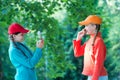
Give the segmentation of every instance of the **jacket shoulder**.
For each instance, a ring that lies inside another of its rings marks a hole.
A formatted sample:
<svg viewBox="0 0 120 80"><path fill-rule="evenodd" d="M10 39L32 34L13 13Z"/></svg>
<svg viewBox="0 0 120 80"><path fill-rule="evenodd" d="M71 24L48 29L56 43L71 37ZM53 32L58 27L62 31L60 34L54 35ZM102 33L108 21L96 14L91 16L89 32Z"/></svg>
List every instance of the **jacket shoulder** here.
<svg viewBox="0 0 120 80"><path fill-rule="evenodd" d="M104 41L101 37L97 37L95 40L95 45L102 44L104 45Z"/></svg>

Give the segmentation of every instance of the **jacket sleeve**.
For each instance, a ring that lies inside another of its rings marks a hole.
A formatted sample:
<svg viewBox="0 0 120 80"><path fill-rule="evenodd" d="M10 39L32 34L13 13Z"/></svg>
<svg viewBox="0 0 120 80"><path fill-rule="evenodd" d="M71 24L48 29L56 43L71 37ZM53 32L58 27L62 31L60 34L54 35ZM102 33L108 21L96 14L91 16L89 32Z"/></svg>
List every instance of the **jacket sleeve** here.
<svg viewBox="0 0 120 80"><path fill-rule="evenodd" d="M84 55L84 49L86 44L85 42L82 46L81 44L81 40L75 41L77 40L73 40L73 45L74 55L75 57L79 57Z"/></svg>
<svg viewBox="0 0 120 80"><path fill-rule="evenodd" d="M103 40L99 39L101 40L98 40L96 45L95 46L94 50L95 56L95 61L93 73L92 78L92 80L98 80L100 75L101 70L104 65L104 63L106 55L106 48L104 43Z"/></svg>
<svg viewBox="0 0 120 80"><path fill-rule="evenodd" d="M42 50L40 48L36 48L34 55L30 58L25 57L20 50L19 50L15 48L11 51L11 57L14 61L15 60L24 66L29 68L33 68L38 62L41 57L42 53Z"/></svg>

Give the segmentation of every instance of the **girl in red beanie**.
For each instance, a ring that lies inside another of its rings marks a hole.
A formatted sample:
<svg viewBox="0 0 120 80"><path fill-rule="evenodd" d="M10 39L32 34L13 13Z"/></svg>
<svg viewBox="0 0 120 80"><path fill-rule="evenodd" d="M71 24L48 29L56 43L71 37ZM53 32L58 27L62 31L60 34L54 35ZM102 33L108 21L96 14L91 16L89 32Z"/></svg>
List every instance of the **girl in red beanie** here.
<svg viewBox="0 0 120 80"><path fill-rule="evenodd" d="M37 80L37 78L35 70L35 66L39 61L42 55L42 50L44 43L44 42L42 39L41 41L36 43L36 49L34 53L23 43L22 43L24 40L24 35L30 31L26 29L19 24L18 23L14 23L10 25L8 29L8 33L10 38L9 55L10 60L15 68L16 70L15 80Z"/></svg>

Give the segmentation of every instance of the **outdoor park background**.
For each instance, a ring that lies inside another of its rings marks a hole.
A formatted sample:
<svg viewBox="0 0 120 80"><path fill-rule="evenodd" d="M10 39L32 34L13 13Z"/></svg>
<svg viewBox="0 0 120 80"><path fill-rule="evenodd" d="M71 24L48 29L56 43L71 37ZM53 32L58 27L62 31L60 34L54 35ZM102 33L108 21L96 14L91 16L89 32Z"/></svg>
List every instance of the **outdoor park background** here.
<svg viewBox="0 0 120 80"><path fill-rule="evenodd" d="M104 39L107 49L107 56L105 64L105 66L107 69L109 76L109 80L120 80L120 0L0 0L0 80L14 80L15 70L11 63L9 59L8 54L9 41L7 32L8 28L9 25L14 22L18 22L19 23L25 27L31 30L31 32L30 33L26 35L26 41L25 39L26 44L28 44L31 49L34 50L35 48L35 44L37 40L37 31L39 30L41 31L45 41L45 45L43 49L43 55L41 59L37 65L36 64L36 69L38 77L38 80L86 80L86 76L81 75L82 67L83 65L82 60L83 62L83 57L77 58L74 57L73 52L72 40L76 38L76 36L77 32L81 30L81 27L79 27L78 22L85 19L88 15L94 14L98 15L103 18L103 23L101 27L102 36ZM87 40L88 36L87 36L82 40Z"/></svg>

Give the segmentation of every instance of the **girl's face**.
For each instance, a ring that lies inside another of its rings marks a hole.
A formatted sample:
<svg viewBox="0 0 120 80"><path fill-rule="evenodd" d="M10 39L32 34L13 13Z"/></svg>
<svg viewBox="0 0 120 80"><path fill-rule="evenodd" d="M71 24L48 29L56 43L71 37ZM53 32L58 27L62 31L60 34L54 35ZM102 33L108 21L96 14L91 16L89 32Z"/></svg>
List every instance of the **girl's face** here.
<svg viewBox="0 0 120 80"><path fill-rule="evenodd" d="M17 42L23 42L24 38L25 33L24 35L24 33L20 33L16 35L13 35L14 41Z"/></svg>
<svg viewBox="0 0 120 80"><path fill-rule="evenodd" d="M92 35L90 34L95 34L96 32L96 25L94 24L88 24L90 25L85 25L86 33L87 34Z"/></svg>

